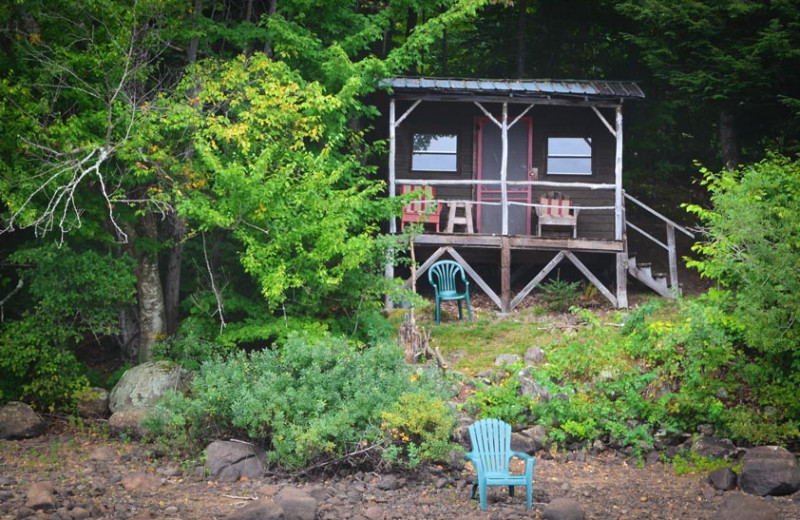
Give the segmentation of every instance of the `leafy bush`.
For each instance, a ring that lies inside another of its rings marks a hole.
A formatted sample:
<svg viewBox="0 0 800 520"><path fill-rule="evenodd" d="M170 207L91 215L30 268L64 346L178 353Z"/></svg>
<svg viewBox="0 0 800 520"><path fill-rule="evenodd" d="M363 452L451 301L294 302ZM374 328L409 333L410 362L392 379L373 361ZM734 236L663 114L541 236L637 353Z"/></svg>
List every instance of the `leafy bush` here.
<svg viewBox="0 0 800 520"><path fill-rule="evenodd" d="M543 300L548 308L557 312L565 312L575 303L580 293L581 281L571 282L563 280L558 276L555 278L550 278L540 286L542 300Z"/></svg>
<svg viewBox="0 0 800 520"><path fill-rule="evenodd" d="M479 381L476 391L468 397L466 405L469 412L479 419L488 418L500 419L514 426L520 424L528 423L531 417L530 408L532 403L529 397L520 395L520 381L514 376L516 369L510 375L504 378L497 384L487 384Z"/></svg>
<svg viewBox="0 0 800 520"><path fill-rule="evenodd" d="M248 354L238 353L226 362L220 359L206 362L193 380L191 398L174 396L160 407L148 426L155 435L189 441L197 446L224 434L245 436L266 447L270 461L288 467L303 467L316 460L342 457L383 443L382 414L390 410L393 423L402 428L422 449L418 456L425 457L440 453L438 441L445 437L444 431L452 425L443 416L433 424L407 414L408 422L400 420L404 413L400 397L406 393L426 402L428 407L442 408L434 394L436 386L425 380L413 381L398 348L382 345L360 349L332 337L311 341L304 335L292 335L283 347ZM434 430L424 434L429 425Z"/></svg>

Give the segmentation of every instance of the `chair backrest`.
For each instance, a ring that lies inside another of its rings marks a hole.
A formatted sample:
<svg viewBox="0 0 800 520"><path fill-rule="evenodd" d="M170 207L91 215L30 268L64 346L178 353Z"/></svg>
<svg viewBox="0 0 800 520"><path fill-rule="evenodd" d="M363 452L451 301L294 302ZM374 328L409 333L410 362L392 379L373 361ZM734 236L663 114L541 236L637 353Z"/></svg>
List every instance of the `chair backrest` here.
<svg viewBox="0 0 800 520"><path fill-rule="evenodd" d="M549 192L539 198L540 207L537 207L537 214L540 216L566 217L571 216L571 203L570 199L559 192Z"/></svg>
<svg viewBox="0 0 800 520"><path fill-rule="evenodd" d="M426 212L430 212L433 206L437 205L435 187L428 186L406 185L401 185L401 194L405 194L419 192L421 197L417 200L412 201L403 208L403 212L406 214L421 214Z"/></svg>
<svg viewBox="0 0 800 520"><path fill-rule="evenodd" d="M491 472L507 472L509 467L511 448L511 426L500 419L482 419L470 425L469 432L472 448L472 453L480 459L483 468Z"/></svg>
<svg viewBox="0 0 800 520"><path fill-rule="evenodd" d="M432 264L428 271L428 278L430 283L437 288L440 292L457 291L457 276L458 274L463 282L466 279L463 267L457 262L450 260L442 260Z"/></svg>

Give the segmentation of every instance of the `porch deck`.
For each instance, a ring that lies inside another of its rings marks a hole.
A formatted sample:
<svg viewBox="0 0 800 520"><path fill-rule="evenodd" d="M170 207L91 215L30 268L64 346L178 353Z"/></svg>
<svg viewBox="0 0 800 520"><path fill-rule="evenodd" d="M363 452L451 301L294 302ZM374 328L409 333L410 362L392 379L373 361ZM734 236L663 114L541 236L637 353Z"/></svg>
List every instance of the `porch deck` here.
<svg viewBox="0 0 800 520"><path fill-rule="evenodd" d="M564 250L576 252L623 253L625 245L623 240L601 240L584 238L511 235L506 237L497 234L431 233L426 233L415 236L414 241L415 245L463 248L501 249L505 238L510 250L527 250L560 251Z"/></svg>

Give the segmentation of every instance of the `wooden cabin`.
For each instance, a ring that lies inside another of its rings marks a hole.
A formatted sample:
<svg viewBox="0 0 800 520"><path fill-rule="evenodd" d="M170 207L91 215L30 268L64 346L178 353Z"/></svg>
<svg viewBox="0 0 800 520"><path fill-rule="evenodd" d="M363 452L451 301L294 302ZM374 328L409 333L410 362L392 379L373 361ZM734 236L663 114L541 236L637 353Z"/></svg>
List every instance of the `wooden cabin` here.
<svg viewBox="0 0 800 520"><path fill-rule="evenodd" d="M666 297L678 290L675 230L692 234L623 193L623 103L644 99L643 91L633 82L516 80L482 80L400 77L389 80L390 94L388 110L390 148L388 174L389 197L419 189L423 201L406 209L403 218L390 222L390 232L396 232L407 222L423 222L423 232L415 237L414 245L429 254L422 256L417 278L434 262L447 254L463 264L470 276L504 313L514 309L562 260L569 260L615 307L627 307L627 274L631 274ZM627 233L631 226L665 249L669 257L669 280L659 280L628 256ZM549 257L539 272L520 290L511 295L512 255L528 251ZM625 201L640 205L666 223L666 238L660 239L626 221ZM468 251L494 250L501 271L499 288L484 280L465 258ZM608 288L581 257L602 254L614 267L616 279ZM389 265L386 276L394 277L394 269ZM412 214L424 208L422 216Z"/></svg>

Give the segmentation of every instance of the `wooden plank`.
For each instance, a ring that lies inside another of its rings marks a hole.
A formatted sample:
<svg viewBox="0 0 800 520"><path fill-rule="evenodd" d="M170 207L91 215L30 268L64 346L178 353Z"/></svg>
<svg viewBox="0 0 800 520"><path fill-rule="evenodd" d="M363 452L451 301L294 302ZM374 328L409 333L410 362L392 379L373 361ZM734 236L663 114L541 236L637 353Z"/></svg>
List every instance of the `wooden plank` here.
<svg viewBox="0 0 800 520"><path fill-rule="evenodd" d="M622 240L623 234L623 196L622 185L623 181L622 176L623 131L622 106L616 106L616 140L615 163L615 182L616 186L615 191L615 239Z"/></svg>
<svg viewBox="0 0 800 520"><path fill-rule="evenodd" d="M467 273L468 273L484 292L498 307L502 309L502 302L498 296L491 288L478 274L455 250L448 248L448 251L452 257L462 265Z"/></svg>
<svg viewBox="0 0 800 520"><path fill-rule="evenodd" d="M673 226L667 225L667 231L668 252L670 276L670 287L677 292L679 291L678 272L677 257L676 246L675 229Z"/></svg>
<svg viewBox="0 0 800 520"><path fill-rule="evenodd" d="M691 238L695 238L694 234L671 220L667 218L648 206L643 203L637 199L631 196L626 193L624 193L625 198L633 202L653 215L668 224L673 226Z"/></svg>
<svg viewBox="0 0 800 520"><path fill-rule="evenodd" d="M407 109L404 113L393 125L395 128L399 126L414 110L422 101L421 99L418 99L412 106ZM394 102L394 98L390 101Z"/></svg>
<svg viewBox="0 0 800 520"><path fill-rule="evenodd" d="M591 106L592 109L600 120L606 127L608 129L612 136L616 137L616 131L611 125L605 117L599 110L596 106Z"/></svg>
<svg viewBox="0 0 800 520"><path fill-rule="evenodd" d="M502 241L501 252L501 312L506 313L510 312L511 272L510 274L511 264L511 255L508 237L504 236Z"/></svg>
<svg viewBox="0 0 800 520"><path fill-rule="evenodd" d="M669 245L665 244L645 231L629 221L626 223L627 227L631 228L636 231L640 233L651 241L660 246L669 252ZM674 236L674 230L673 233Z"/></svg>
<svg viewBox="0 0 800 520"><path fill-rule="evenodd" d="M484 95L480 96L464 95L424 94L415 94L399 93L392 96L396 99L401 100L415 100L420 99L426 101L449 102L499 103L506 102L510 104L528 104L548 106L570 106L585 107L596 106L602 108L614 108L618 106L618 102L612 101L587 100L582 98L566 99L547 97L531 96L527 97L516 94L512 97L508 96L488 96Z"/></svg>
<svg viewBox="0 0 800 520"><path fill-rule="evenodd" d="M564 254L586 277L615 307L618 307L617 303L617 299L594 275L572 252L565 251Z"/></svg>
<svg viewBox="0 0 800 520"><path fill-rule="evenodd" d="M514 298L510 303L510 308L513 309L540 283L565 256L567 252L565 251L559 251L556 255Z"/></svg>
<svg viewBox="0 0 800 520"><path fill-rule="evenodd" d="M627 287L628 251L617 254L616 261L616 266L617 308L628 308Z"/></svg>
<svg viewBox="0 0 800 520"><path fill-rule="evenodd" d="M549 188L560 188L564 189L575 188L580 188L592 190L615 190L616 184L576 182L538 181L506 181L507 186L525 186ZM501 185L501 180L457 179L405 178L395 179L395 184L421 185L440 186L447 186L468 185L472 186L485 185Z"/></svg>
<svg viewBox="0 0 800 520"><path fill-rule="evenodd" d="M507 172L508 162L508 104L503 102L502 109L501 142L501 167L500 172L501 188L502 218L501 233L506 237L509 233L508 196Z"/></svg>

